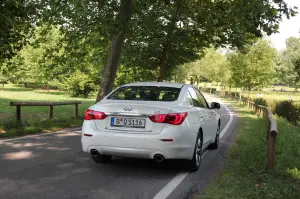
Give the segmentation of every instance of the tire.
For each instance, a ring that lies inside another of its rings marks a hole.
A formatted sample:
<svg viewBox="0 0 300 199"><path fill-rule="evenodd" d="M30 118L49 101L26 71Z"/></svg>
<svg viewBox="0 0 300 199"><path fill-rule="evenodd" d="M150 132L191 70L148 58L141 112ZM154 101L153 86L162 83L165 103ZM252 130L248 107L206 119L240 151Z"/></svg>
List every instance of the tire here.
<svg viewBox="0 0 300 199"><path fill-rule="evenodd" d="M203 137L200 131L199 132L196 141L194 150L193 159L191 160L189 160L188 166L190 171L194 172L198 170L201 164L202 159L203 143Z"/></svg>
<svg viewBox="0 0 300 199"><path fill-rule="evenodd" d="M214 143L213 143L209 145L209 149L218 149L219 145L219 141L220 131L220 120L218 124L215 140Z"/></svg>
<svg viewBox="0 0 300 199"><path fill-rule="evenodd" d="M97 163L106 163L111 161L112 157L111 155L103 155L99 154L96 156L91 156L93 160Z"/></svg>

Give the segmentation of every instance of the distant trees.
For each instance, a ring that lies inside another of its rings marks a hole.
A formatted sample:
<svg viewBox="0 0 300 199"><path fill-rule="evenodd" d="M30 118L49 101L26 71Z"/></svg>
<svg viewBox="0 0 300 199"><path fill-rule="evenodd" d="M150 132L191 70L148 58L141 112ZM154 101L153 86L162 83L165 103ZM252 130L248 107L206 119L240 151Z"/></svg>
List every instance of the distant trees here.
<svg viewBox="0 0 300 199"><path fill-rule="evenodd" d="M251 46L246 46L245 52L237 52L230 55L229 59L231 67L232 75L232 79L235 86L243 88L248 91L250 91L254 88L259 88L261 89L268 86L272 85L275 77L275 65L276 65L275 61L277 54L277 50L271 47L268 41L264 40L259 40Z"/></svg>
<svg viewBox="0 0 300 199"><path fill-rule="evenodd" d="M276 70L278 78L278 82L281 83L291 85L298 87L300 86L300 38L291 37L286 40L286 49L280 54L280 58L277 65Z"/></svg>
<svg viewBox="0 0 300 199"><path fill-rule="evenodd" d="M40 27L35 31L34 36L30 39L29 44L24 46L14 57L2 65L7 67L6 74L10 76L10 80L26 84L29 83L38 83L45 84L48 89L49 82L50 82L57 78L57 73L59 69L54 61L53 56L62 53L61 49L56 49L60 41L61 37L60 33L58 29L52 26L43 26L45 27Z"/></svg>
<svg viewBox="0 0 300 199"><path fill-rule="evenodd" d="M205 50L205 55L200 60L183 65L188 72L185 78L188 79L191 77L197 82L200 78L205 78L213 82L221 83L224 86L233 86L237 88L242 88L245 90L250 91L255 88L260 89L272 85L275 78L275 70L277 55L277 50L271 47L268 41L260 39L250 45L244 46L242 52L241 50L237 50L228 54L222 55L212 48Z"/></svg>
<svg viewBox="0 0 300 199"><path fill-rule="evenodd" d="M178 74L178 75L177 79L182 78L192 80L192 82L197 84L201 81L203 81L207 80L219 83L226 84L229 80L230 76L230 72L228 66L228 62L226 57L218 52L217 52L215 48L209 48L204 50L202 58L193 62L188 63L176 68L173 75Z"/></svg>

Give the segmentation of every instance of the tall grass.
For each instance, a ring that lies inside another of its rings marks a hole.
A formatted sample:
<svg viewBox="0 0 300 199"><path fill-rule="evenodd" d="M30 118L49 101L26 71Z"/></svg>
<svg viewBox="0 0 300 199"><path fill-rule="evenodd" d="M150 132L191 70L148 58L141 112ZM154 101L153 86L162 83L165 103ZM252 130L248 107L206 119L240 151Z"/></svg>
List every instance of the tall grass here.
<svg viewBox="0 0 300 199"><path fill-rule="evenodd" d="M295 198L299 198L300 194L300 128L292 125L283 118L277 118L278 127L277 146L276 162L274 171L267 171L266 168L266 126L266 121L257 117L244 107L239 107L238 111L240 118L240 123L237 136L235 142L229 151L226 157L224 169L220 174L219 178L207 189L205 195L200 197L205 199L242 198L266 198L270 199Z"/></svg>

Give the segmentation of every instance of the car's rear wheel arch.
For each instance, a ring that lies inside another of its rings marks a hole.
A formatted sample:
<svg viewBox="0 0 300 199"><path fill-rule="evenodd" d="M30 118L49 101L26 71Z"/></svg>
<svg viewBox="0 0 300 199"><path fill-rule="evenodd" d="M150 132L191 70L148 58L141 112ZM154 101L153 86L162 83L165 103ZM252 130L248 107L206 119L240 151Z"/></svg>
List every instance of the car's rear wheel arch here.
<svg viewBox="0 0 300 199"><path fill-rule="evenodd" d="M200 127L198 132L199 136L203 142L203 132L202 127Z"/></svg>

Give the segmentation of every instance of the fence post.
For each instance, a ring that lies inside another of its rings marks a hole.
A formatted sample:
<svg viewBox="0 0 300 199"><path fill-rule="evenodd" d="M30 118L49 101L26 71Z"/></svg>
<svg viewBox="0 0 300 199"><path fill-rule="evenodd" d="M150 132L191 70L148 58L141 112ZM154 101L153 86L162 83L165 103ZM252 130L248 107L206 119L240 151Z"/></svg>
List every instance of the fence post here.
<svg viewBox="0 0 300 199"><path fill-rule="evenodd" d="M267 166L269 170L272 169L274 169L275 163L276 147L276 138L277 132L273 131L272 130L269 134L268 147L268 164Z"/></svg>
<svg viewBox="0 0 300 199"><path fill-rule="evenodd" d="M16 107L16 111L17 123L20 124L21 122L21 106L19 105L17 106Z"/></svg>
<svg viewBox="0 0 300 199"><path fill-rule="evenodd" d="M78 104L75 104L75 119L78 119Z"/></svg>
<svg viewBox="0 0 300 199"><path fill-rule="evenodd" d="M49 108L49 119L52 120L53 118L53 105L50 105Z"/></svg>

